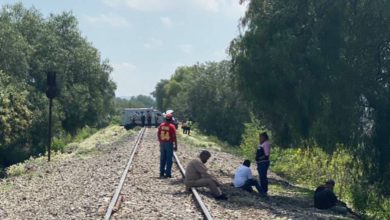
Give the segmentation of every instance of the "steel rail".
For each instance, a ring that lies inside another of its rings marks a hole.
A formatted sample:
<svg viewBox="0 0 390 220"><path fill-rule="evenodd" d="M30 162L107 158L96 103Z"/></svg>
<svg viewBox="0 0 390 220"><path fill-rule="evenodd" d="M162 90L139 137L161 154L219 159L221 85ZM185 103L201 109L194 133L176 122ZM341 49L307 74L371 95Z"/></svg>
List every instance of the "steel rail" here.
<svg viewBox="0 0 390 220"><path fill-rule="evenodd" d="M197 191L194 187L191 187L191 190L194 196L202 211L202 212L207 220L211 220L213 219L209 211L203 202L200 196ZM179 168L181 173L182 173L183 177L185 177L185 171L178 158L175 152L173 154L177 165L178 165Z"/></svg>
<svg viewBox="0 0 390 220"><path fill-rule="evenodd" d="M137 151L138 147L140 144L143 138L145 131L145 129L147 128L143 127L138 134L136 141L133 146L133 149L131 155L129 159L126 167L122 174L121 178L114 195L112 198L105 215L104 218L104 220L110 220L113 210L114 207L120 195L120 193L122 189L129 170L131 166L134 156Z"/></svg>

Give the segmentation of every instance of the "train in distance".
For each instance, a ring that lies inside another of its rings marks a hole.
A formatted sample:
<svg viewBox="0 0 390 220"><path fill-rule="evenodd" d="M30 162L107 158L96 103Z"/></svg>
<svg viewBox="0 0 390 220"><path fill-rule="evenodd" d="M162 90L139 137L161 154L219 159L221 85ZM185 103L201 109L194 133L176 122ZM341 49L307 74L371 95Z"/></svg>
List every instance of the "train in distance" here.
<svg viewBox="0 0 390 220"><path fill-rule="evenodd" d="M151 108L124 108L122 112L122 120L121 125L125 127L126 128L131 128L138 125L138 126L142 125L142 119L143 115L145 117L144 122L146 126L148 123L148 117L151 117L151 121L152 125L154 125L162 123L164 119L161 112L155 109Z"/></svg>

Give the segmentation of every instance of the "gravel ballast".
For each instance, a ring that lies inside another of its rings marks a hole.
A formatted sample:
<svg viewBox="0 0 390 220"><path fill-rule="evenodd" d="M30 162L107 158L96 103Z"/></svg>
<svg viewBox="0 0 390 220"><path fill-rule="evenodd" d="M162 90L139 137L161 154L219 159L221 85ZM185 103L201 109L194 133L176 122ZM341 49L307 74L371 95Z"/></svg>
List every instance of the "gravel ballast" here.
<svg viewBox="0 0 390 220"><path fill-rule="evenodd" d="M102 206L105 206L109 200L120 176L126 164L127 156L131 151L134 139L134 132L120 136L114 133L112 138L113 142L105 144L96 143L96 152L88 155L76 156L70 157L63 160L58 160L54 159L49 163L44 163L38 166L33 166L31 171L22 176L14 177L2 180L0 185L1 189L0 194L0 219L7 219L12 220L23 219L102 219L97 210Z"/></svg>
<svg viewBox="0 0 390 220"><path fill-rule="evenodd" d="M136 135L133 131L124 135L112 136L109 142L95 144L96 152L82 156L75 155L51 162L33 166L30 171L21 176L5 179L0 182L0 219L102 219L130 155ZM269 200L262 199L255 193L248 193L239 189L235 189L231 184L235 169L241 164L243 159L231 154L211 149L212 156L205 166L224 183L222 189L228 196L228 201L216 201L205 187L197 189L214 219L353 219L350 215L345 216L329 211L323 211L314 208L311 199L298 196L297 192L308 190L290 184L273 173L269 173L271 187L269 193ZM113 219L203 219L203 216L190 193L185 188L181 174L174 163L173 168L173 178L167 179L159 179L159 145L155 128L148 128L128 174L122 192L124 198L120 210L113 214ZM184 168L192 158L196 158L202 149L193 147L179 138L179 148L177 154ZM252 173L257 179L257 172L252 164ZM280 188L278 192L274 190L276 186Z"/></svg>

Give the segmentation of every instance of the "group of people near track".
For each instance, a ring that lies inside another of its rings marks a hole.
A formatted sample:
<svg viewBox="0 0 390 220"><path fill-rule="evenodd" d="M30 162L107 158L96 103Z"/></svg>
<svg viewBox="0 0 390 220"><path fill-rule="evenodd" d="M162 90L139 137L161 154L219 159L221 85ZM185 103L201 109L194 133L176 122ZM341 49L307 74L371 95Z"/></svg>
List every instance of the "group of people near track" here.
<svg viewBox="0 0 390 220"><path fill-rule="evenodd" d="M250 168L251 164L251 160L244 160L242 164L235 171L233 182L234 187L250 192L254 192L253 187L255 187L259 196L268 199L268 179L267 174L270 164L270 160L271 144L268 136L266 132L259 133L259 144L256 151L255 160L259 177L259 181L253 177L252 172ZM206 164L212 154L206 150L200 152L199 156L188 163L185 173L186 173L184 182L188 191L192 187L208 187L216 200L228 200L227 196L221 190L222 183L213 175L209 173ZM173 152L178 150L176 131L176 127L173 123L173 117L170 113L165 115L165 120L158 128L157 135L160 145L160 179L171 178L172 174ZM334 194L333 189L335 182L329 179L325 184L318 187L315 192L314 199L314 204L316 208L323 209L333 209L339 212L346 212L346 209Z"/></svg>

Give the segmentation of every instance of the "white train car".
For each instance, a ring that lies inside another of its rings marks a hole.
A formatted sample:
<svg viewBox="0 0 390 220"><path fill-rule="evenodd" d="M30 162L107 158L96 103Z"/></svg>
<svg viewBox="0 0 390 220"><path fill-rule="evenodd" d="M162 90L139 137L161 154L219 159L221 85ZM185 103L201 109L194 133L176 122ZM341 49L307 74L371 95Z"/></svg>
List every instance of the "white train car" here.
<svg viewBox="0 0 390 220"><path fill-rule="evenodd" d="M127 126L143 125L142 124L141 118L143 114L145 117L145 123L147 126L147 116L149 113L152 119L152 125L156 125L156 119L158 124L162 123L164 119L163 118L161 112L155 109L151 108L125 108L122 112L122 121L121 125L126 127Z"/></svg>

